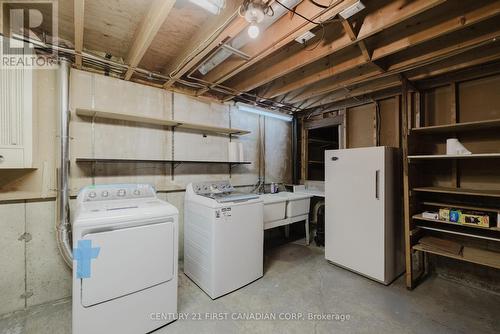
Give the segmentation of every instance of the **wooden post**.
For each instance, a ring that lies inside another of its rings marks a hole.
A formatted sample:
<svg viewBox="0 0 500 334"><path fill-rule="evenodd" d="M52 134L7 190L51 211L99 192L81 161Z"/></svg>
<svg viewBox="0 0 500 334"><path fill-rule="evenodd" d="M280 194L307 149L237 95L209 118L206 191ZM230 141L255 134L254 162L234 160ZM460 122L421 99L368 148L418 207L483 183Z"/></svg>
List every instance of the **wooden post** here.
<svg viewBox="0 0 500 334"><path fill-rule="evenodd" d="M378 129L380 125L379 122L380 110L378 101L374 101L374 105L373 122L373 131L374 129L373 138L373 142L374 146L379 146L380 144L379 132Z"/></svg>
<svg viewBox="0 0 500 334"><path fill-rule="evenodd" d="M457 82L453 82L449 85L451 85L451 96L450 119L450 123L455 125L458 121L458 99L457 95L458 93L457 86ZM451 186L457 188L460 184L459 164L458 160L453 160L451 163Z"/></svg>
<svg viewBox="0 0 500 334"><path fill-rule="evenodd" d="M304 123L304 119L302 119L301 126L301 184L304 184L308 177L308 130L305 125Z"/></svg>
<svg viewBox="0 0 500 334"><path fill-rule="evenodd" d="M406 284L408 289L413 289L413 272L412 253L411 234L410 199L409 171L408 156L408 142L409 126L410 122L409 117L409 105L408 98L409 96L407 80L402 80L402 98L401 105L403 109L401 114L402 116L402 140L403 162L403 179L404 201L404 220L405 242Z"/></svg>

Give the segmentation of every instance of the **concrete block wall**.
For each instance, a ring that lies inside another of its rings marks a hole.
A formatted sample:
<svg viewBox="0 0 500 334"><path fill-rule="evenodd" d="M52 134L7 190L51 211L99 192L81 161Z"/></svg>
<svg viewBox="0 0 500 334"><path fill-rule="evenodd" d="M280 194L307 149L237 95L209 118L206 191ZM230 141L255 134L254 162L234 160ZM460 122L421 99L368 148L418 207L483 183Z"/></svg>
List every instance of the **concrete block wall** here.
<svg viewBox="0 0 500 334"><path fill-rule="evenodd" d="M230 179L233 184L247 191L257 182L259 174L264 170L268 182L291 182L291 123L243 112L230 105L200 100L184 95L72 69L70 88L70 107L72 112L70 126L71 143L70 147L71 167L70 184L72 199L69 206L74 208L76 196L80 188L90 184L117 183L151 183L157 188L159 197L171 203L179 209L179 256L183 255L183 211L184 188L190 182L197 181ZM0 184L0 297L0 315L31 306L71 296L71 274L59 254L55 237L56 206L54 197L48 189L55 189L55 169L31 176L29 185L22 178ZM251 130L250 134L235 139L243 143L245 158L253 164L234 167L229 174L228 165L180 165L175 168L172 179L171 166L163 164L99 164L94 169L87 165L75 164L76 157L92 157L144 159L171 159L173 149L174 159L211 160L227 160L229 137L224 135L206 135L193 131L176 131L154 126L138 126L127 122L98 120L92 124L91 120L79 117L75 113L76 108L84 108L121 113L139 114L145 116L181 120L224 127L231 127ZM54 146L49 150L42 150L41 161L48 161L51 168L56 165L57 140L55 124L57 117L57 93L55 73L40 73L39 95L45 107L39 109L48 123L39 129L41 146ZM23 199L24 192L41 193L40 189L31 185L43 184L47 198ZM259 157L265 146L265 166L259 164ZM8 202L2 198L8 194Z"/></svg>
<svg viewBox="0 0 500 334"><path fill-rule="evenodd" d="M14 203L0 204L0 246L2 250L0 254L0 265L2 274L0 276L0 293L1 297L0 314L6 313L18 310L34 305L70 296L71 290L71 273L59 255L55 237L55 201L49 200L47 201L25 201Z"/></svg>

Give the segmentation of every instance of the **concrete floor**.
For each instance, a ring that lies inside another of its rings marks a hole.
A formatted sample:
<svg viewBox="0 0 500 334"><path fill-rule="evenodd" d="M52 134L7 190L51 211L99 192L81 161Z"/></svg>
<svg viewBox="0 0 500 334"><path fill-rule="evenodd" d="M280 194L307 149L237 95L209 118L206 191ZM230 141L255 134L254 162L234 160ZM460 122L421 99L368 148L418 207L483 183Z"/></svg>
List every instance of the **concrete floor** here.
<svg viewBox="0 0 500 334"><path fill-rule="evenodd" d="M327 263L324 259L323 249L312 246L306 247L297 243L291 243L266 251L265 277L233 293L213 301L180 272L179 303L179 312L226 312L230 314L246 312L272 312L277 315L288 312L301 312L305 317L309 313L336 313L348 316L350 320L340 321L329 320L315 321L306 320L294 321L277 320L273 321L235 320L218 321L212 320L179 320L155 332L155 334L174 333L314 333L498 333L500 328L500 296L447 281L431 276L413 291L407 291L402 278L387 287ZM71 332L71 304L68 299L56 303L38 306L0 319L0 334L62 334Z"/></svg>

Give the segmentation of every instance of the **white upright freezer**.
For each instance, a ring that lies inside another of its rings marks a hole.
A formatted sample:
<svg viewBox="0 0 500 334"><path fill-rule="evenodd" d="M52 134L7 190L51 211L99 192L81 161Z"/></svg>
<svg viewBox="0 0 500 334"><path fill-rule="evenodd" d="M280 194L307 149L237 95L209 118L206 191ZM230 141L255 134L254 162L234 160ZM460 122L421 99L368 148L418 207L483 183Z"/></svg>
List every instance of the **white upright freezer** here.
<svg viewBox="0 0 500 334"><path fill-rule="evenodd" d="M382 283L389 284L404 271L403 222L401 215L397 213L402 203L399 193L399 172L397 168L397 149L386 147L360 148L336 150L329 150L325 152L325 202L326 206L325 229L325 256L328 261Z"/></svg>

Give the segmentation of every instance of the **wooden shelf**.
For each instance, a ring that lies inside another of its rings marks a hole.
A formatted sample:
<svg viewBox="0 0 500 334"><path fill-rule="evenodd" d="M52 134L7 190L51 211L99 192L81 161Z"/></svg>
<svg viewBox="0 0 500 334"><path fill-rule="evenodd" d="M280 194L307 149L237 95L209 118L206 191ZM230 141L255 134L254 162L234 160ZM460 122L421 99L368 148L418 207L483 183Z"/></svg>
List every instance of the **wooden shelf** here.
<svg viewBox="0 0 500 334"><path fill-rule="evenodd" d="M493 119L495 120L478 121L453 124L446 125L430 126L410 129L410 134L429 134L436 133L457 132L472 131L485 129L489 129L497 127L500 127L500 119Z"/></svg>
<svg viewBox="0 0 500 334"><path fill-rule="evenodd" d="M410 162L418 160L431 160L464 159L468 159L491 158L500 158L500 153L481 153L483 154L479 154L457 155L414 155L408 156L408 158Z"/></svg>
<svg viewBox="0 0 500 334"><path fill-rule="evenodd" d="M252 163L247 161L241 162L226 161L194 160L173 160L151 159L128 159L106 158L76 158L76 163L163 163L186 164L222 164L237 165L250 164Z"/></svg>
<svg viewBox="0 0 500 334"><path fill-rule="evenodd" d="M326 162L322 161L309 160L308 163L311 164L319 164L324 165L325 163Z"/></svg>
<svg viewBox="0 0 500 334"><path fill-rule="evenodd" d="M411 249L456 259L477 264L495 268L500 269L500 253L489 251L483 250L478 248L470 247L464 247L459 255L455 254L449 253L427 245L419 244L415 244Z"/></svg>
<svg viewBox="0 0 500 334"><path fill-rule="evenodd" d="M201 124L192 123L180 121L155 118L139 116L134 115L117 113L77 108L75 113L79 116L86 117L93 117L107 119L120 120L145 124L150 124L184 129L195 130L204 133L210 133L230 135L242 135L249 134L250 131L238 129L209 126Z"/></svg>
<svg viewBox="0 0 500 334"><path fill-rule="evenodd" d="M433 202L429 202L423 201L425 202L420 203L427 206L442 207L448 207L464 209L469 210L482 211L495 212L500 213L500 208L483 207L479 206L472 206L467 204L447 203Z"/></svg>
<svg viewBox="0 0 500 334"><path fill-rule="evenodd" d="M437 187L417 187L412 189L413 191L418 192L436 193L453 194L459 195L478 196L500 198L500 190L478 190L459 188Z"/></svg>
<svg viewBox="0 0 500 334"><path fill-rule="evenodd" d="M337 143L336 141L332 141L320 139L309 138L308 140L310 144L317 144L332 145L336 145Z"/></svg>
<svg viewBox="0 0 500 334"><path fill-rule="evenodd" d="M422 221L426 221L435 223L446 224L452 226L463 227L468 228L477 229L485 231L494 231L499 232L500 228L494 227L486 227L469 225L451 222L443 220L439 220L428 218L423 217L422 214L417 214L412 216L413 219Z"/></svg>

